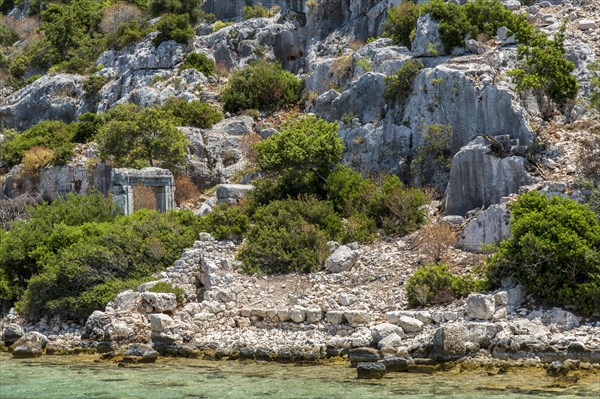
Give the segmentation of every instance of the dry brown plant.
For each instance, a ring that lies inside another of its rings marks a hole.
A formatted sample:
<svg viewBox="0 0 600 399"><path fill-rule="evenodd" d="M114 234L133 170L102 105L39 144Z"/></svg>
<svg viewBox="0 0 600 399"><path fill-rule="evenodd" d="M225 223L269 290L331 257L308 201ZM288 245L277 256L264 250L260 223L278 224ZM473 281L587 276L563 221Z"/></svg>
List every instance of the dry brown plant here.
<svg viewBox="0 0 600 399"><path fill-rule="evenodd" d="M356 51L363 47L365 45L365 41L364 40L356 39L352 41L348 46L351 50L355 52Z"/></svg>
<svg viewBox="0 0 600 399"><path fill-rule="evenodd" d="M199 198L200 194L198 187L195 185L189 176L181 175L179 176L175 176L175 200L176 204L180 206L185 203L190 202L195 202Z"/></svg>
<svg viewBox="0 0 600 399"><path fill-rule="evenodd" d="M247 161L250 167L257 164L257 159L258 153L255 148L254 144L259 142L261 139L260 135L254 132L247 135L242 136L240 140L240 146L242 155Z"/></svg>
<svg viewBox="0 0 600 399"><path fill-rule="evenodd" d="M334 59L330 67L330 71L332 78L336 85L342 86L344 82L352 77L353 71L353 58L351 54L347 55L344 55Z"/></svg>
<svg viewBox="0 0 600 399"><path fill-rule="evenodd" d="M448 249L456 244L457 238L456 232L454 230L451 226L445 223L439 223L435 224L430 224L422 228L419 232L418 237L413 243L413 247L428 257L430 262L438 262L442 260Z"/></svg>
<svg viewBox="0 0 600 399"><path fill-rule="evenodd" d="M114 32L122 24L134 20L142 20L142 11L136 6L123 2L119 2L104 9L104 14L99 26L101 31L106 34Z"/></svg>
<svg viewBox="0 0 600 399"><path fill-rule="evenodd" d="M134 210L147 209L156 210L156 187L137 185L133 187L133 194Z"/></svg>
<svg viewBox="0 0 600 399"><path fill-rule="evenodd" d="M21 170L24 177L31 178L36 178L38 174L40 168L50 165L54 157L55 151L47 148L39 146L36 146L31 148L31 149L24 153L22 161L22 168Z"/></svg>

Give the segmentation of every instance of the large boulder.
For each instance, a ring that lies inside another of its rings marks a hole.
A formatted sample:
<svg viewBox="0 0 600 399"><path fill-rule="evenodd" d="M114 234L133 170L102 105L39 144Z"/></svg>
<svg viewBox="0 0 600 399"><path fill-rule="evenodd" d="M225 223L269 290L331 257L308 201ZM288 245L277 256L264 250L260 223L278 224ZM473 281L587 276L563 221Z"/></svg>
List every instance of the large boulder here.
<svg viewBox="0 0 600 399"><path fill-rule="evenodd" d="M380 362L361 362L357 364L357 379L380 379L385 375L386 371L386 367L384 363Z"/></svg>
<svg viewBox="0 0 600 399"><path fill-rule="evenodd" d="M437 360L449 360L459 358L466 354L467 331L463 324L448 324L437 329L434 334L431 346L431 356Z"/></svg>
<svg viewBox="0 0 600 399"><path fill-rule="evenodd" d="M432 56L436 56L444 54L444 47L439 32L439 23L433 20L430 14L425 14L418 17L415 37L411 44L411 50L414 57Z"/></svg>
<svg viewBox="0 0 600 399"><path fill-rule="evenodd" d="M25 334L15 342L12 346L13 349L12 352L13 357L18 358L27 358L38 357L43 354L43 350L49 342L48 338L44 335L38 332L30 332Z"/></svg>
<svg viewBox="0 0 600 399"><path fill-rule="evenodd" d="M12 323L14 324L9 324L5 326L2 332L2 340L6 346L10 346L21 338L24 334L23 328L20 325Z"/></svg>
<svg viewBox="0 0 600 399"><path fill-rule="evenodd" d="M467 298L465 312L467 317L471 319L490 320L494 316L495 310L495 301L494 296L490 295L478 294L470 294Z"/></svg>
<svg viewBox="0 0 600 399"><path fill-rule="evenodd" d="M480 252L483 245L498 244L502 241L510 237L509 223L510 221L510 214L506 202L500 204L492 205L487 209L477 214L477 216L469 221L459 238L457 245L471 252Z"/></svg>
<svg viewBox="0 0 600 399"><path fill-rule="evenodd" d="M326 270L332 273L338 273L350 270L354 265L358 257L357 252L352 250L348 246L342 245L326 260L325 266Z"/></svg>
<svg viewBox="0 0 600 399"><path fill-rule="evenodd" d="M164 331L173 324L173 320L170 316L165 314L160 313L158 314L151 314L150 317L151 330L154 332L162 332Z"/></svg>
<svg viewBox="0 0 600 399"><path fill-rule="evenodd" d="M145 292L141 294L144 302L152 308L154 312L169 312L174 311L177 305L176 295L172 293L159 293Z"/></svg>
<svg viewBox="0 0 600 399"><path fill-rule="evenodd" d="M401 338L404 337L404 332L401 327L390 323L382 323L375 326L371 329L372 341L376 346L379 342L388 336L394 334Z"/></svg>
<svg viewBox="0 0 600 399"><path fill-rule="evenodd" d="M482 137L478 137L460 150L453 158L449 181L445 195L445 213L455 215L464 215L469 211L477 207L484 208L499 202L501 198L513 193L517 193L520 187L532 183L536 180L526 170L526 162L524 158L517 156L501 157L493 153L492 143Z"/></svg>
<svg viewBox="0 0 600 399"><path fill-rule="evenodd" d="M131 344L128 348L124 354L123 359L123 363L154 363L157 359L159 355L157 351L153 349L150 345L144 344Z"/></svg>

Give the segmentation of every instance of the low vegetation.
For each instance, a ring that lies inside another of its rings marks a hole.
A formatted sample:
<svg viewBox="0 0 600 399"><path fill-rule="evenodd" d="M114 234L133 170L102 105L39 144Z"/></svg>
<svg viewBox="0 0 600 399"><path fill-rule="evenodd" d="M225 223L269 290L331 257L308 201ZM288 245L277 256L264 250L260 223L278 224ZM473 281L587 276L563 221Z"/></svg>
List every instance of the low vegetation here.
<svg viewBox="0 0 600 399"><path fill-rule="evenodd" d="M387 101L404 103L412 91L413 84L416 77L420 70L424 67L422 63L416 60L407 60L402 66L394 75L385 77L385 81L386 87L384 92L384 96Z"/></svg>
<svg viewBox="0 0 600 399"><path fill-rule="evenodd" d="M512 218L510 229L513 236L502 243L488 261L488 271L492 282L498 284L501 278L514 277L531 293L541 301L551 305L573 305L581 312L589 314L600 314L600 225L600 219L585 205L579 204L572 200L560 197L549 198L544 194L537 192L530 192L520 196L518 200L511 206Z"/></svg>

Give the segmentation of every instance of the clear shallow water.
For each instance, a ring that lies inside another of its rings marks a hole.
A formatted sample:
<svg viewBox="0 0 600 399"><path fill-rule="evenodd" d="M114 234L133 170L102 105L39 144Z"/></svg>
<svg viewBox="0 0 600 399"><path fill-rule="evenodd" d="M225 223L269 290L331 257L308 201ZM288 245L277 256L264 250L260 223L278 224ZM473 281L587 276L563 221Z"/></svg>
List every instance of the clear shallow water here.
<svg viewBox="0 0 600 399"><path fill-rule="evenodd" d="M588 377L568 388L553 387L554 380L545 376L543 370L510 373L502 375L488 376L484 373L437 373L432 375L409 373L391 373L382 379L368 381L355 379L355 370L339 365L306 366L228 362L217 362L181 359L166 359L153 364L122 368L113 363L95 363L90 359L48 356L31 360L14 360L5 355L0 355L0 399L22 399L31 398L56 399L84 398L113 399L214 398L343 399L362 398L492 398L600 398L600 376Z"/></svg>

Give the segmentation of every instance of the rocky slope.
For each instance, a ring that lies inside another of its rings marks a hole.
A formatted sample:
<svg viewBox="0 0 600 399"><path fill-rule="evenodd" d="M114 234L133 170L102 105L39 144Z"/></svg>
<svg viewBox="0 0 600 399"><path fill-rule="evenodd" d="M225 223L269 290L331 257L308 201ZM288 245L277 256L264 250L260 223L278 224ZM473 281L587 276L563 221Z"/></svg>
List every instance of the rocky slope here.
<svg viewBox="0 0 600 399"><path fill-rule="evenodd" d="M445 193L444 203L432 203L431 219L437 218L437 207L447 214L442 220L461 230L459 245L469 251L478 252L482 244L496 243L508 236L508 203L517 193L533 189L580 199L583 193L572 184L578 172L578 153L598 128L584 102L592 90L587 66L600 56L600 12L592 0L539 2L529 7L512 0L503 2L511 9L523 12L549 35L557 31L563 18L568 18L566 47L569 59L575 63L582 101L557 111L544 96L516 95L506 73L516 63L516 44L502 31L488 42L470 41L454 55L434 55L428 49L440 43L434 22L420 18L412 51L383 38L366 43L367 38L380 36L387 8L398 2L385 0L323 0L309 10L305 2L285 1L277 17L246 20L212 33L211 26L198 26L196 38L185 46L169 41L154 48L151 35L137 45L105 53L96 61L108 83L93 97L83 91L81 75L48 75L3 99L0 108L1 123L21 131L44 119L72 120L85 111L105 111L122 101L151 106L172 97L200 99L218 104L218 92L225 79L209 78L194 70L177 70L188 52L202 52L229 68L242 68L257 57L280 61L285 68L305 78L306 111L340 123L340 134L346 146L344 161L365 174L394 173L413 183L432 185ZM563 309L538 309L519 285L509 282L501 290L425 311L408 311L402 282L426 259L412 244L413 237L333 249L328 271L299 276L260 277L241 274L235 259L236 244L203 235L161 278L186 288L187 302L178 306L172 294L151 294L145 286L119 295L103 312L94 312L84 328L47 321L21 328L22 320L11 314L1 322L4 344L13 344L26 330L46 333L50 342L30 344L50 352L95 350L115 354L123 351L132 343L152 345L161 354L270 359L312 359L349 353L352 360L376 360L383 356L447 360L469 355L502 359L579 360L585 364L600 363L600 324L582 319ZM189 173L198 185L208 187L231 180L245 165L242 138L252 133L273 134L278 126L245 116L231 116L211 129L182 128L191 141ZM413 175L408 164L423 143L423 126L435 124L451 125L451 169L435 168ZM383 99L384 80L413 58L424 64L405 103L390 104ZM30 187L53 195L78 187L79 193L92 186L94 179L75 174L76 164L44 174ZM452 248L446 255L457 268L467 269L481 261L479 255ZM0 195L16 196L20 189L14 182L19 170L14 169L0 181ZM34 338L28 333L22 339L22 347ZM80 154L79 165L94 153Z"/></svg>

